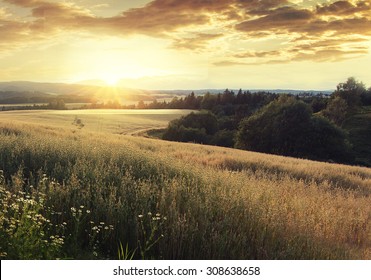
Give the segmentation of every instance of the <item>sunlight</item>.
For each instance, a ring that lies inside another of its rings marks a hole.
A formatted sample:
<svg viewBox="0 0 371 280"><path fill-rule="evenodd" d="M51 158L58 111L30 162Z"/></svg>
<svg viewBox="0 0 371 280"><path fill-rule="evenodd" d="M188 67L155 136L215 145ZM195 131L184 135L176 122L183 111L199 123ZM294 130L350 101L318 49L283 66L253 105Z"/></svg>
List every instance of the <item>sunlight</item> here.
<svg viewBox="0 0 371 280"><path fill-rule="evenodd" d="M120 79L121 78L116 75L118 74L106 73L101 75L101 80L103 80L107 85L108 86L117 86L118 83Z"/></svg>

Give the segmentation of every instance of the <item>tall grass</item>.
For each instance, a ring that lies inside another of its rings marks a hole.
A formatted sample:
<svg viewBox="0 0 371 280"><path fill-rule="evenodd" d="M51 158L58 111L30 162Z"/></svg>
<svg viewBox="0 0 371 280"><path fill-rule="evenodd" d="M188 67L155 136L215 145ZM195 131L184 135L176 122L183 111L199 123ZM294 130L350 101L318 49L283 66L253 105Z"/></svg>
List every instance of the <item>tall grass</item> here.
<svg viewBox="0 0 371 280"><path fill-rule="evenodd" d="M227 149L125 136L82 132L73 133L67 130L37 126L10 124L0 124L0 168L3 172L2 189L11 195L17 195L21 191L23 195L42 194L44 199L35 212L46 218L54 226L44 229L48 242L63 228L63 240L52 253L39 255L37 248L29 248L33 254L26 255L6 245L12 237L12 233L1 239L2 258L73 258L77 259L104 258L117 258L121 247L120 258L175 259L367 259L371 258L370 211L371 169L322 163ZM1 211L2 221L12 215Z"/></svg>

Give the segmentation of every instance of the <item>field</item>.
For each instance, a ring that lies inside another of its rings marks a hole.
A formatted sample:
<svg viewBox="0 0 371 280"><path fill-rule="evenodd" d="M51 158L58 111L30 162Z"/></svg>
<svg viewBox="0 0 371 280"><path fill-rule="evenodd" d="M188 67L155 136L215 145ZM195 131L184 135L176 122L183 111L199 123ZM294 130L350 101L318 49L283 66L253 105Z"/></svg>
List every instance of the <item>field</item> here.
<svg viewBox="0 0 371 280"><path fill-rule="evenodd" d="M196 144L168 142L132 135L146 129L163 127L171 119L185 113L181 111L114 111L70 111L18 111L0 113L0 200L1 206L0 253L2 259L194 259L371 259L371 198L371 169L311 161Z"/></svg>
<svg viewBox="0 0 371 280"><path fill-rule="evenodd" d="M66 129L71 129L72 132L82 128L76 123L76 119L80 119L83 125L84 131L117 134L133 134L150 129L156 129L166 127L169 121L191 112L191 110L119 110L102 109L98 110L35 110L9 111L1 112L0 119L9 122L20 122L26 124L33 124L56 127Z"/></svg>

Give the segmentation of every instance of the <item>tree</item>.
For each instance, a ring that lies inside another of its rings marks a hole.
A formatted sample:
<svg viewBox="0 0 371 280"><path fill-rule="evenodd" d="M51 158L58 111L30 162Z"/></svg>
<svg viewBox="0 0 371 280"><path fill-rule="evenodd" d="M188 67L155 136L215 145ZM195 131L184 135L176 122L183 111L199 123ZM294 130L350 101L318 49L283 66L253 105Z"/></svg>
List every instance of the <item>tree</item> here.
<svg viewBox="0 0 371 280"><path fill-rule="evenodd" d="M309 106L301 102L300 103L291 97L282 96L277 100L272 102L250 117L243 119L240 123L238 132L236 145L239 148L261 152L274 153L281 153L283 149L283 146L287 146L290 143L292 147L293 142L288 139L280 139L287 130L291 129L295 130L309 119L311 112ZM284 137L286 138L292 136L292 132ZM296 119L296 115L302 116Z"/></svg>
<svg viewBox="0 0 371 280"><path fill-rule="evenodd" d="M184 101L186 108L191 109L198 109L199 107L198 101L196 97L195 96L194 92L191 92L191 94L185 97Z"/></svg>
<svg viewBox="0 0 371 280"><path fill-rule="evenodd" d="M321 160L320 159L338 161L336 162L351 163L354 159L353 153L352 151L352 147L347 138L346 132L339 127L334 125L325 118L318 116L313 116L311 119L311 127L306 147L307 149L306 153L310 155L309 158Z"/></svg>
<svg viewBox="0 0 371 280"><path fill-rule="evenodd" d="M324 116L337 125L340 126L342 125L346 117L348 110L348 104L344 99L339 96L337 96L329 102L327 107L326 109L322 111L323 117Z"/></svg>
<svg viewBox="0 0 371 280"><path fill-rule="evenodd" d="M369 89L361 94L361 102L363 106L370 106L371 104L371 86Z"/></svg>
<svg viewBox="0 0 371 280"><path fill-rule="evenodd" d="M272 102L250 117L243 119L240 124L236 139L236 147L249 150L268 153L322 160L333 160L344 161L349 159L350 148L346 141L346 134L339 128L322 118L313 116L310 106L292 97L282 96L279 99Z"/></svg>
<svg viewBox="0 0 371 280"><path fill-rule="evenodd" d="M55 99L49 102L48 107L50 109L61 110L65 110L66 108L65 103L63 99L62 99L59 98Z"/></svg>
<svg viewBox="0 0 371 280"><path fill-rule="evenodd" d="M218 123L217 119L214 114L208 113L204 113L196 114L192 112L192 113L175 120L171 121L168 127L164 132L163 139L168 140L187 142L193 142L202 143L206 144L210 142L211 136L218 131Z"/></svg>
<svg viewBox="0 0 371 280"><path fill-rule="evenodd" d="M353 109L361 104L361 95L365 93L366 91L365 85L361 82L359 82L353 77L349 77L345 83L340 83L337 85L337 89L333 94L333 98L339 97L345 100L350 109Z"/></svg>
<svg viewBox="0 0 371 280"><path fill-rule="evenodd" d="M140 100L137 105L137 108L140 109L145 109L146 107L146 106L143 100Z"/></svg>
<svg viewBox="0 0 371 280"><path fill-rule="evenodd" d="M204 109L210 110L216 105L217 101L217 96L209 93L208 91L203 97L201 104L201 108Z"/></svg>

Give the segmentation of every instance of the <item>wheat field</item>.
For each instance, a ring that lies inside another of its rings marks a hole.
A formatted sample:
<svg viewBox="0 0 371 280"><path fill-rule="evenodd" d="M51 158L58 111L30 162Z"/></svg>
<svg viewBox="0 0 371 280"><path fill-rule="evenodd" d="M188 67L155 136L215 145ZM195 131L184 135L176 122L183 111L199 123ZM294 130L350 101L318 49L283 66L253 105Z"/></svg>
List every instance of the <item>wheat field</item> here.
<svg viewBox="0 0 371 280"><path fill-rule="evenodd" d="M138 115L139 118L120 116L120 124L116 115L102 116L72 112L64 113L44 113L8 112L0 114L0 181L1 222L0 253L2 259L108 259L127 258L150 259L371 259L371 198L371 169L367 168L312 161L189 143L179 143L134 136L132 132L155 127L161 127L172 118L176 118L175 114ZM85 124L82 128L73 123L76 116ZM96 118L101 118L101 123L97 125Z"/></svg>

